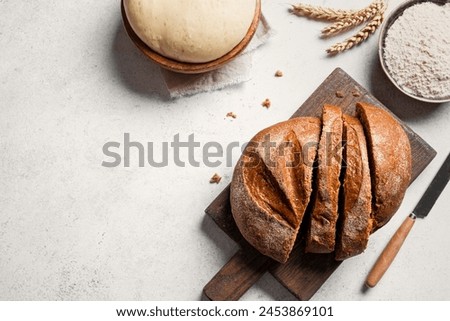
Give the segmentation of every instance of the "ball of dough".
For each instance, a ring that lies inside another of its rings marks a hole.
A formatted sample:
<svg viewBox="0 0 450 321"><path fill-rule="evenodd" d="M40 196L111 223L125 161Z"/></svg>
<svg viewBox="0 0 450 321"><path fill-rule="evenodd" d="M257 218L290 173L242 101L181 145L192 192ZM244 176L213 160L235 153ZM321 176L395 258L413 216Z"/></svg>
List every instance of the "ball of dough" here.
<svg viewBox="0 0 450 321"><path fill-rule="evenodd" d="M247 33L255 15L256 5L256 0L124 0L125 13L132 28L139 38L153 50L166 57L183 62L196 63L204 63L220 58L232 50L235 46L239 44Z"/></svg>

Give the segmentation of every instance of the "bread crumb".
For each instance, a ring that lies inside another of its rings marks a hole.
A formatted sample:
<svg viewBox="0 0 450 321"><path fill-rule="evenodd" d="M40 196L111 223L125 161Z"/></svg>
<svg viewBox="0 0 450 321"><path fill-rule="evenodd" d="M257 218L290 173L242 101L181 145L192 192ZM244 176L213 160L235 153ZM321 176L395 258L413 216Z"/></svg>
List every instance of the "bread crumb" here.
<svg viewBox="0 0 450 321"><path fill-rule="evenodd" d="M226 118L227 117L235 119L237 118L237 115L233 112L229 112L226 114Z"/></svg>
<svg viewBox="0 0 450 321"><path fill-rule="evenodd" d="M352 95L355 97L360 97L361 96L360 92L356 89L355 88L352 92Z"/></svg>
<svg viewBox="0 0 450 321"><path fill-rule="evenodd" d="M210 184L219 184L222 178L219 174L215 173L211 178L210 180Z"/></svg>
<svg viewBox="0 0 450 321"><path fill-rule="evenodd" d="M271 107L271 100L270 102L269 98L267 98L262 102L262 106L268 109Z"/></svg>
<svg viewBox="0 0 450 321"><path fill-rule="evenodd" d="M341 98L345 97L344 96L343 92L341 91L336 91L336 97Z"/></svg>
<svg viewBox="0 0 450 321"><path fill-rule="evenodd" d="M283 77L283 72L281 70L277 70L275 73L275 77Z"/></svg>

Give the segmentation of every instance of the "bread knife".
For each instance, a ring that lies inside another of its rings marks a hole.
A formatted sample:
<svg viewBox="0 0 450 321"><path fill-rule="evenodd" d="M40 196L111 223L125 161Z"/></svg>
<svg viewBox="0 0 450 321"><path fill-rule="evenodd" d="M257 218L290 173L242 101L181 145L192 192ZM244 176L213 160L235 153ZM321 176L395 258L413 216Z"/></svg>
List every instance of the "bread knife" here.
<svg viewBox="0 0 450 321"><path fill-rule="evenodd" d="M367 287L375 287L391 264L397 254L415 222L417 217L424 218L428 215L433 206L450 179L450 153L429 186L412 212L404 221L394 234L377 260L370 272L365 283Z"/></svg>

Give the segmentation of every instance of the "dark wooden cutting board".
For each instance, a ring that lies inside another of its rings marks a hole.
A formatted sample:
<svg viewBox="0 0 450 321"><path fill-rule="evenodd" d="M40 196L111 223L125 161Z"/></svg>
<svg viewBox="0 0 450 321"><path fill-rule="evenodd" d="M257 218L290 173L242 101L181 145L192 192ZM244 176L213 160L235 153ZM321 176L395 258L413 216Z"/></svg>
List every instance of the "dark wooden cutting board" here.
<svg viewBox="0 0 450 321"><path fill-rule="evenodd" d="M297 249L293 250L287 263L281 264L270 259L260 254L247 243L240 233L233 219L229 202L230 186L227 186L205 211L216 223L219 227L235 241L240 244L241 248L212 279L204 288L204 295L211 300L238 300L264 273L269 272L299 300L309 300L339 266L340 262L334 260L334 254L306 254L303 250L302 240L297 240ZM308 116L321 116L322 106L326 103L340 106L345 113L355 115L355 102L364 101L389 111L386 107L341 69L337 68L327 78L293 115L292 117ZM436 151L394 115L393 115L403 126L410 140L412 153L412 181L420 174L436 155Z"/></svg>

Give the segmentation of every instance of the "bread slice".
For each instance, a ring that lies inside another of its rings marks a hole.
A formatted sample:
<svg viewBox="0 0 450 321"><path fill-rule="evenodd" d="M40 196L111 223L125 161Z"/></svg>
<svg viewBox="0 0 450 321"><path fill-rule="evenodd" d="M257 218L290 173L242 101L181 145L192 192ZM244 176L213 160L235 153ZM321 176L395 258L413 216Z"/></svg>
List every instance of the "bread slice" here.
<svg viewBox="0 0 450 321"><path fill-rule="evenodd" d="M411 149L409 140L403 128L387 111L364 102L359 102L356 107L358 115L364 127L366 138L367 138L372 181L372 215L374 222L372 232L378 229L387 223L395 213L399 207L403 199L411 178Z"/></svg>
<svg viewBox="0 0 450 321"><path fill-rule="evenodd" d="M366 140L362 125L358 119L348 115L344 115L343 138L344 142L343 161L343 171L342 202L338 226L338 230L336 236L336 247L335 256L336 260L343 260L359 254L366 249L372 227L371 211L372 201L370 172Z"/></svg>
<svg viewBox="0 0 450 321"><path fill-rule="evenodd" d="M338 201L340 185L340 178L342 154L342 132L343 128L342 113L341 108L326 104L323 108L322 120L323 124L318 153L317 190L311 217L310 227L307 235L306 244L306 251L314 253L330 253L334 251L335 247L336 224L338 217Z"/></svg>
<svg viewBox="0 0 450 321"><path fill-rule="evenodd" d="M230 198L233 217L241 233L248 242L260 252L280 262L286 262L293 247L304 215L309 202L312 189L312 174L314 161L316 156L321 127L320 118L306 117L293 119L272 126L258 133L248 144L235 169L231 186L231 193Z"/></svg>

